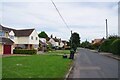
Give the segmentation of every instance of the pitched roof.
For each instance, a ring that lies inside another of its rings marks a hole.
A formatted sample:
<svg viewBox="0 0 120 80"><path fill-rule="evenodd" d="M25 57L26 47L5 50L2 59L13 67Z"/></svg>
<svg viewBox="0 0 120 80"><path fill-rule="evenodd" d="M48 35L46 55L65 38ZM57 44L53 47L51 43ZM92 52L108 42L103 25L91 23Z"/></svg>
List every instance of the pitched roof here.
<svg viewBox="0 0 120 80"><path fill-rule="evenodd" d="M94 39L92 42L92 44L102 43L101 42L105 39L101 38L103 39Z"/></svg>
<svg viewBox="0 0 120 80"><path fill-rule="evenodd" d="M12 31L15 33L15 36L20 37L24 36L28 36L32 33L34 29L26 29L18 30L10 28L5 27L0 24L0 30L9 32Z"/></svg>
<svg viewBox="0 0 120 80"><path fill-rule="evenodd" d="M56 42L60 42L60 40L56 38L54 38L52 39Z"/></svg>
<svg viewBox="0 0 120 80"><path fill-rule="evenodd" d="M34 29L25 29L21 30L13 30L13 31L15 34L15 36L20 37L24 36L28 36L32 33Z"/></svg>
<svg viewBox="0 0 120 80"><path fill-rule="evenodd" d="M5 27L0 24L0 30L10 32L12 30L16 30L14 29Z"/></svg>
<svg viewBox="0 0 120 80"><path fill-rule="evenodd" d="M14 42L8 38L0 37L0 43L11 44L15 43Z"/></svg>

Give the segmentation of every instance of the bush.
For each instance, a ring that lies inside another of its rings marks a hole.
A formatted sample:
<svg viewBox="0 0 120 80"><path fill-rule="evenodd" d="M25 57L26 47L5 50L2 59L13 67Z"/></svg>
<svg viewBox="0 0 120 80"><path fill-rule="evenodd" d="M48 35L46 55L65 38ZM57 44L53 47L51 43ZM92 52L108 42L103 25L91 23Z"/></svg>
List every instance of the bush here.
<svg viewBox="0 0 120 80"><path fill-rule="evenodd" d="M37 54L37 50L31 50L19 49L14 49L13 52L15 54Z"/></svg>
<svg viewBox="0 0 120 80"><path fill-rule="evenodd" d="M110 48L112 43L114 40L115 39L108 39L104 41L100 46L99 51L107 52L111 52Z"/></svg>
<svg viewBox="0 0 120 80"><path fill-rule="evenodd" d="M120 39L117 39L114 41L113 42L111 45L111 51L113 54L120 55Z"/></svg>

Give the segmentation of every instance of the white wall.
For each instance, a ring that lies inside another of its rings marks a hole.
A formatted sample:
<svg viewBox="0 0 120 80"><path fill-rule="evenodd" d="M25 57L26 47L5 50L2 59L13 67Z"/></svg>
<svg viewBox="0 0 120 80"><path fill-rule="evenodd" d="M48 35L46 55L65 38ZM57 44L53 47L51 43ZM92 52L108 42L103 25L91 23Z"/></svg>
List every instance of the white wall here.
<svg viewBox="0 0 120 80"><path fill-rule="evenodd" d="M58 46L59 48L59 42L55 42L55 46Z"/></svg>
<svg viewBox="0 0 120 80"><path fill-rule="evenodd" d="M39 38L37 33L36 30L34 30L29 37L29 44L39 44ZM33 41L31 38L33 35ZM37 37L37 41L36 39Z"/></svg>
<svg viewBox="0 0 120 80"><path fill-rule="evenodd" d="M62 42L60 42L60 46L58 47L63 47L64 45L64 43Z"/></svg>
<svg viewBox="0 0 120 80"><path fill-rule="evenodd" d="M51 38L48 42L50 42L53 46L57 46L56 45L55 41Z"/></svg>
<svg viewBox="0 0 120 80"><path fill-rule="evenodd" d="M46 39L44 38L40 38L38 39L44 43L46 43Z"/></svg>
<svg viewBox="0 0 120 80"><path fill-rule="evenodd" d="M17 37L17 41L16 42L18 41L19 42L14 44L29 44L29 37Z"/></svg>

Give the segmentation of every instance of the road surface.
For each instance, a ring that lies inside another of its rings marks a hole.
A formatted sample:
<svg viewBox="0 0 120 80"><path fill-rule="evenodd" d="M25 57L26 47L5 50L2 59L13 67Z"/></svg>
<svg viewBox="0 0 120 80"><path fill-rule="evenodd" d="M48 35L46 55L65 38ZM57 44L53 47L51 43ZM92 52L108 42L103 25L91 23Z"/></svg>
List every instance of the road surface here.
<svg viewBox="0 0 120 80"><path fill-rule="evenodd" d="M70 78L118 78L118 60L113 59L106 56L100 55L98 52L98 54L94 52L87 49L82 49L82 47L76 57L75 62L74 60L74 65L73 69L70 74L69 77Z"/></svg>

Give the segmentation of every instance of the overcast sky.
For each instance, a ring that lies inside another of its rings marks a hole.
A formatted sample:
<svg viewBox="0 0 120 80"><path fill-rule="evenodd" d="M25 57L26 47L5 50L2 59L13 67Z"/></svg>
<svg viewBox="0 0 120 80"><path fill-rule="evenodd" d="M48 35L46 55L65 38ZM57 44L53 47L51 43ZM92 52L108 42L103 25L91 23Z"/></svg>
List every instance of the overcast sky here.
<svg viewBox="0 0 120 80"><path fill-rule="evenodd" d="M73 32L75 32L79 33L80 36L82 41L86 40L86 39L90 41L93 39L97 38L101 38L105 37L105 19L108 19L109 34L111 35L118 34L118 5L117 0L108 0L105 2L94 2L93 0L88 2L84 2L76 0L72 0L68 1L69 0L64 1L54 0L57 7L68 25L70 29L70 30L69 30L63 22L52 3L51 4L50 0L40 1L35 2L35 0L30 0L29 2L26 0L19 2L19 1L14 2L14 0L9 1L4 0L4 1L0 3L1 7L0 8L0 14L1 14L0 18L2 19L0 22L2 25L7 26L11 28L19 29L34 28L36 29L38 33L42 31L45 31L49 36L52 34L57 37L60 38L68 40L70 36L70 31L71 30L73 30Z"/></svg>

